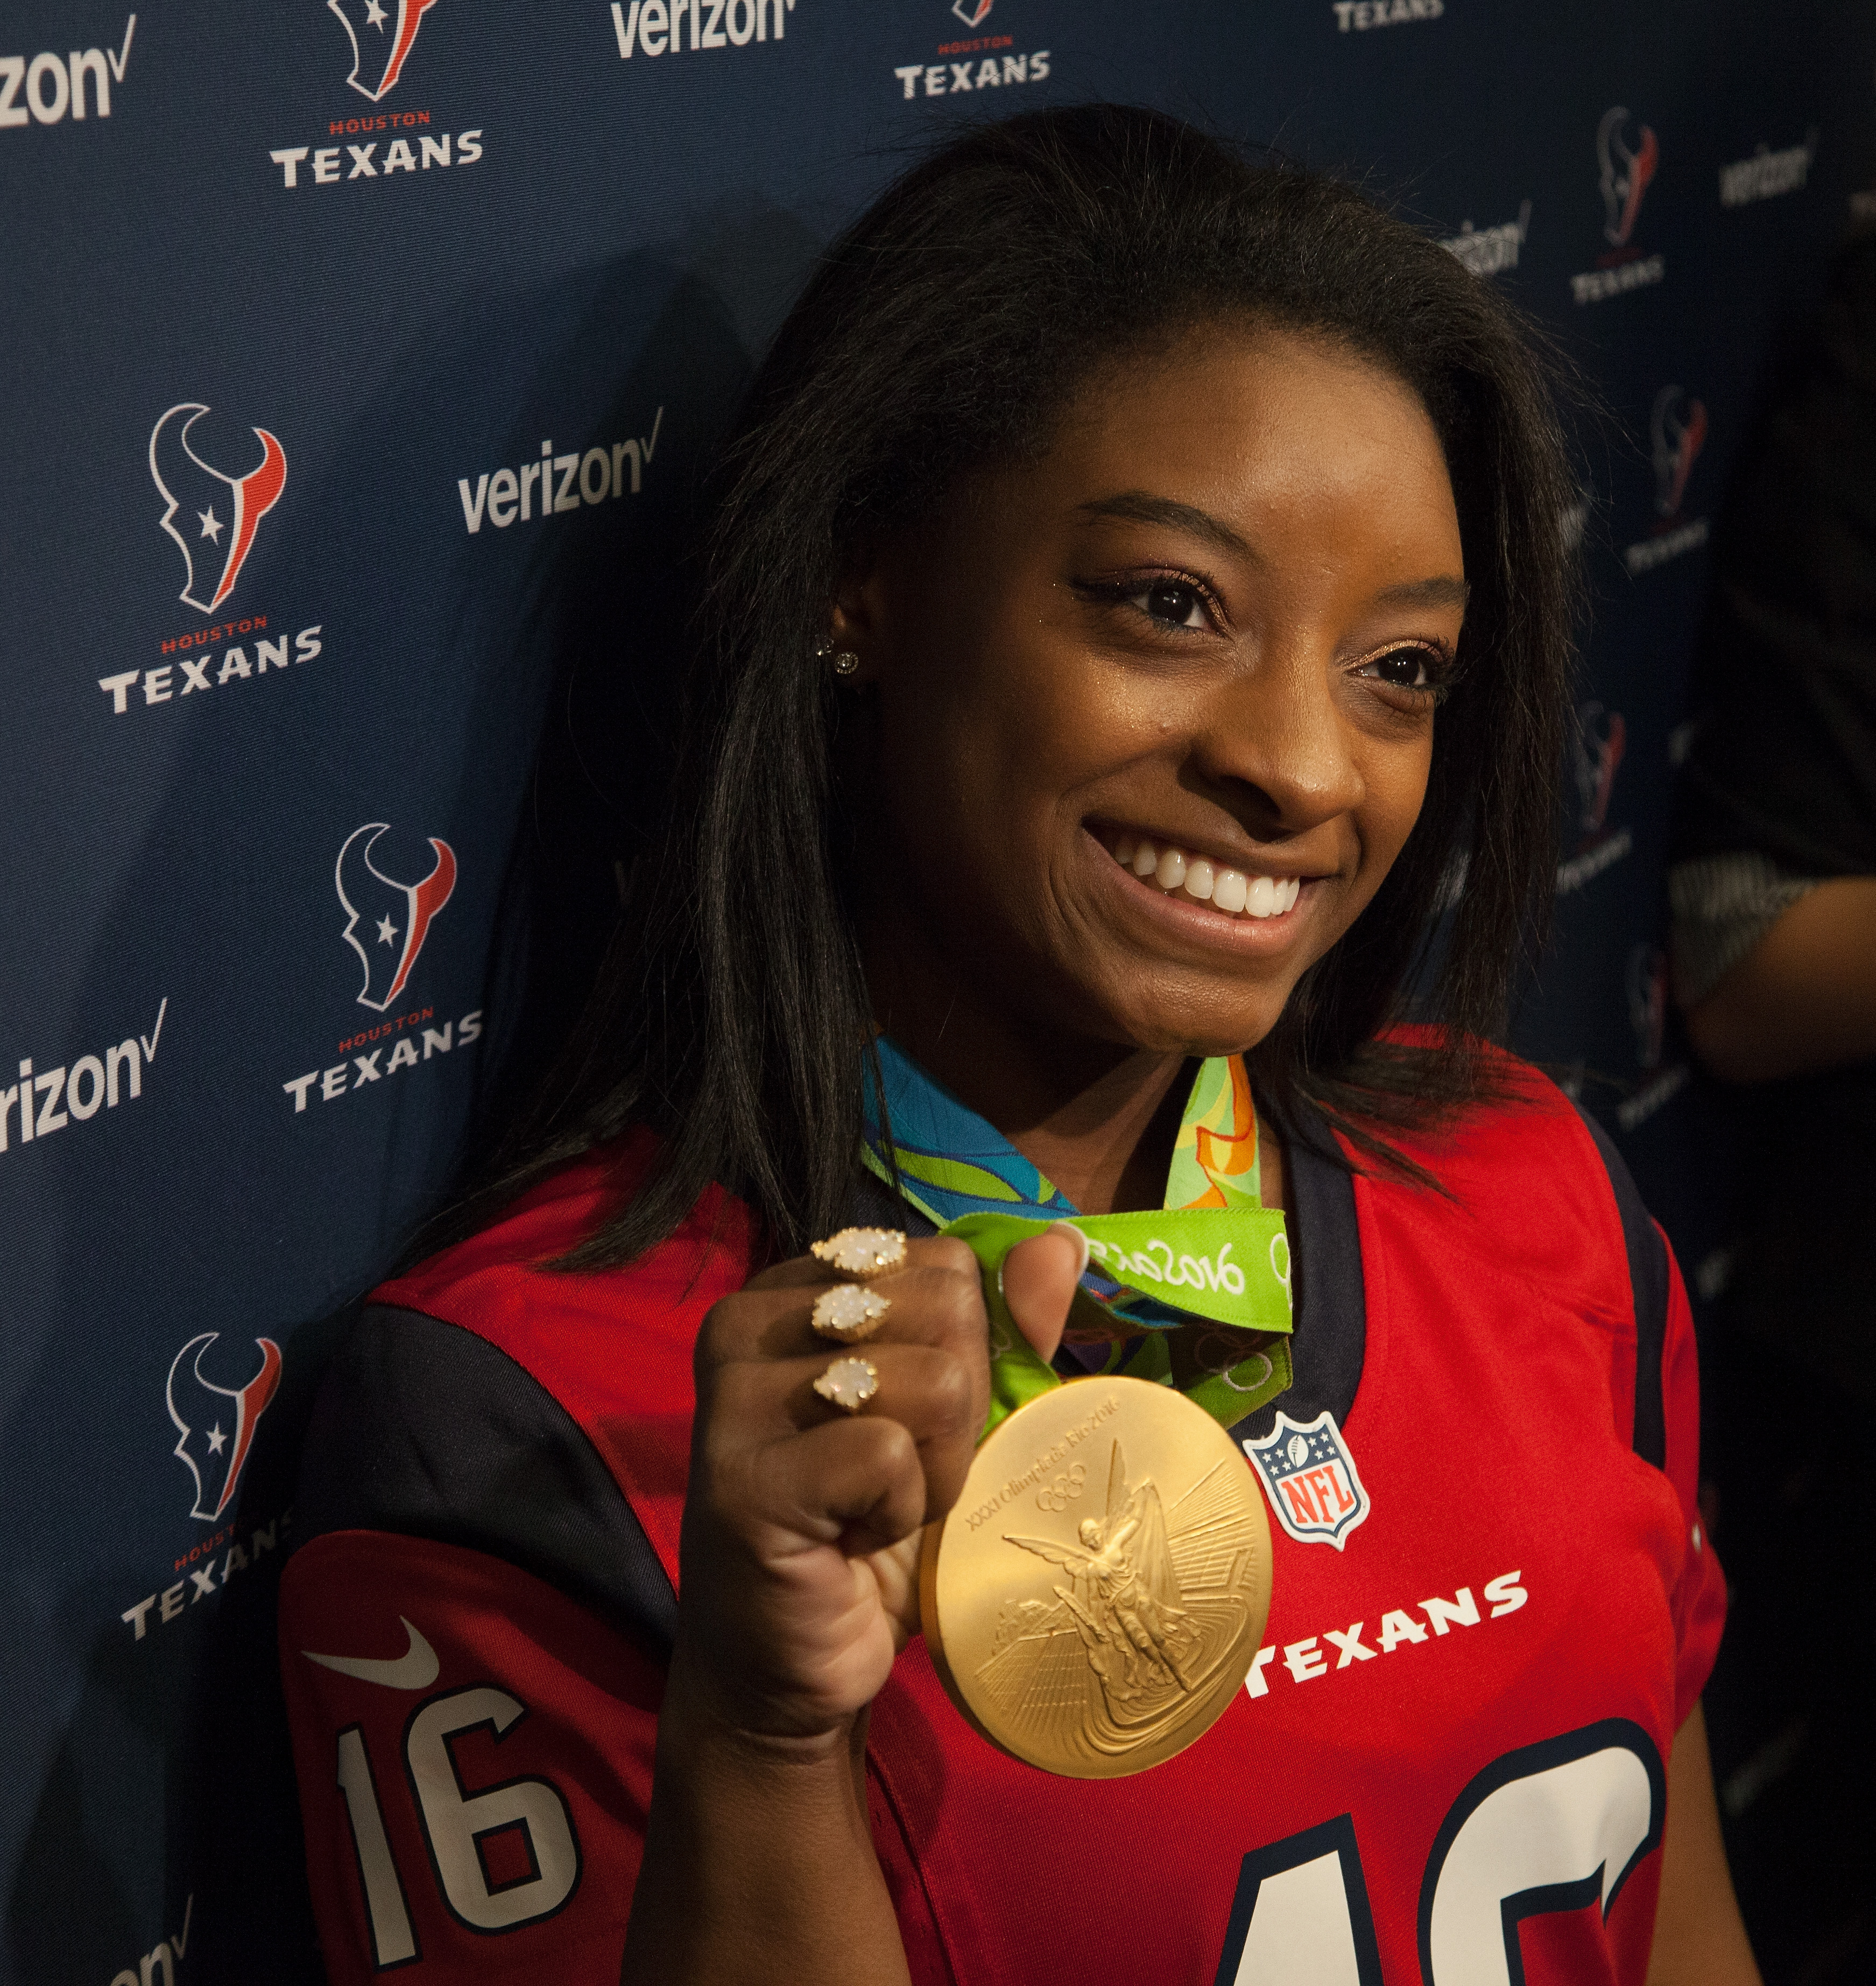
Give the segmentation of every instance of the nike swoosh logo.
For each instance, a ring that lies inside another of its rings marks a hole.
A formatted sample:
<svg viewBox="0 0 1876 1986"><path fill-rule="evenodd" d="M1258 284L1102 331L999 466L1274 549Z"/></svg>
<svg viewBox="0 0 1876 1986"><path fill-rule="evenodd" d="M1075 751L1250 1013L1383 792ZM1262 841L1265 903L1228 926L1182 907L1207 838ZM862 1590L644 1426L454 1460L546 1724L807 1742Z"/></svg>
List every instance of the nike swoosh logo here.
<svg viewBox="0 0 1876 1986"><path fill-rule="evenodd" d="M399 1617L409 1638L406 1654L394 1660L341 1657L302 1651L306 1659L348 1677L402 1691L419 1691L430 1687L441 1671L439 1658L422 1634L405 1617Z"/></svg>

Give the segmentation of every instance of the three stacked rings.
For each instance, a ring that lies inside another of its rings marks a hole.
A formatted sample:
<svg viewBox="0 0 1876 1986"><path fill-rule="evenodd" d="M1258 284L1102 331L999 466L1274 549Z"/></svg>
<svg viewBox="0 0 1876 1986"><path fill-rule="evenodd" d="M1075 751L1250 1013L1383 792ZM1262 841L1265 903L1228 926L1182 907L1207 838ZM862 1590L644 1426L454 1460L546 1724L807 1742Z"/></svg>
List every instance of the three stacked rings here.
<svg viewBox="0 0 1876 1986"><path fill-rule="evenodd" d="M816 1297L809 1319L816 1335L848 1346L862 1343L877 1334L890 1307L890 1299L864 1286L868 1279L901 1267L906 1259L906 1236L897 1230L850 1227L811 1246L813 1255L855 1280L832 1286ZM878 1392L878 1368L866 1358L849 1355L834 1358L812 1383L815 1392L826 1402L849 1414L858 1412Z"/></svg>

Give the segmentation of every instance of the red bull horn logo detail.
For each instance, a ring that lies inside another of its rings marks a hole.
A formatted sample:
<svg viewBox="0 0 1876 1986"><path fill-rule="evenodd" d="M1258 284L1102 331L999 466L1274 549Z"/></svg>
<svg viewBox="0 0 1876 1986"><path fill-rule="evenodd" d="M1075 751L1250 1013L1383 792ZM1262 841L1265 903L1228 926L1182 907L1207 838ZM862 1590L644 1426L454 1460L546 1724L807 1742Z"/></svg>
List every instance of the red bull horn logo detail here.
<svg viewBox="0 0 1876 1986"><path fill-rule="evenodd" d="M990 15L995 0L953 0L951 12L968 28L976 28Z"/></svg>
<svg viewBox="0 0 1876 1986"><path fill-rule="evenodd" d="M425 941L430 925L450 899L457 877L457 862L449 843L433 836L429 840L435 860L429 874L417 884L404 884L384 874L371 858L378 838L389 831L388 823L369 823L355 830L341 847L335 867L336 892L348 919L341 936L362 961L366 977L358 1002L382 1013L402 993Z"/></svg>
<svg viewBox="0 0 1876 1986"><path fill-rule="evenodd" d="M1668 964L1665 953L1657 946L1643 942L1632 948L1626 971L1626 992L1639 1065L1646 1072L1659 1068L1663 1057L1668 1001Z"/></svg>
<svg viewBox="0 0 1876 1986"><path fill-rule="evenodd" d="M190 431L210 409L203 403L179 403L162 415L152 432L148 454L153 480L166 507L159 524L183 553L186 583L178 597L200 612L212 613L230 595L251 550L261 520L277 503L287 479L287 460L279 441L264 428L252 429L264 451L259 466L237 477L204 463L189 443Z"/></svg>
<svg viewBox="0 0 1876 1986"><path fill-rule="evenodd" d="M1573 748L1573 767L1579 803L1578 822L1585 848L1602 833L1605 826L1616 774L1626 749L1626 723L1622 713L1609 712L1597 701L1579 705Z"/></svg>
<svg viewBox="0 0 1876 1986"><path fill-rule="evenodd" d="M1629 114L1626 106L1614 106L1605 113L1598 130L1597 144L1601 189L1606 210L1605 237L1614 247L1626 247L1632 234L1645 191L1656 172L1659 158L1659 145L1651 127L1641 125L1636 143L1631 146L1626 136Z"/></svg>
<svg viewBox="0 0 1876 1986"><path fill-rule="evenodd" d="M1688 396L1679 385L1663 386L1656 398L1651 413L1650 437L1656 482L1656 510L1663 518L1673 518L1682 507L1692 469L1704 443L1709 424L1703 402Z"/></svg>
<svg viewBox="0 0 1876 1986"><path fill-rule="evenodd" d="M423 17L438 0L392 0L389 7L376 0L328 0L328 7L343 25L351 45L353 59L347 83L374 103L379 102L395 86L412 47Z"/></svg>
<svg viewBox="0 0 1876 1986"><path fill-rule="evenodd" d="M253 1341L262 1355L260 1371L240 1387L220 1386L202 1375L200 1363L220 1334L207 1331L193 1338L175 1355L165 1391L169 1416L180 1432L173 1452L190 1472L196 1492L190 1515L206 1523L219 1520L233 1503L250 1455L258 1422L277 1392L284 1362L281 1348L268 1338Z"/></svg>

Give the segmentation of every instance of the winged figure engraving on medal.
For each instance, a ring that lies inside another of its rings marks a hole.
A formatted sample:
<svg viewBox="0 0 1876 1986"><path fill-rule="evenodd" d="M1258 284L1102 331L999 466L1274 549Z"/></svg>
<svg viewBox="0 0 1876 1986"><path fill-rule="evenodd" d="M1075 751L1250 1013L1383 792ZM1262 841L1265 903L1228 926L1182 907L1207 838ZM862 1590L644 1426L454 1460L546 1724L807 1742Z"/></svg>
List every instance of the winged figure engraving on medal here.
<svg viewBox="0 0 1876 1986"><path fill-rule="evenodd" d="M1222 1459L1168 1508L1151 1475L1129 1483L1121 1442L1112 1444L1104 1512L1081 1520L1072 1540L1005 1533L1007 1543L1055 1567L1067 1577L1052 1584L1053 1601L1032 1597L1007 1603L978 1678L1015 1726L1061 1737L1071 1730L1101 1755L1116 1757L1153 1740L1189 1713L1191 1701L1217 1679L1249 1617L1246 1577L1257 1540Z"/></svg>

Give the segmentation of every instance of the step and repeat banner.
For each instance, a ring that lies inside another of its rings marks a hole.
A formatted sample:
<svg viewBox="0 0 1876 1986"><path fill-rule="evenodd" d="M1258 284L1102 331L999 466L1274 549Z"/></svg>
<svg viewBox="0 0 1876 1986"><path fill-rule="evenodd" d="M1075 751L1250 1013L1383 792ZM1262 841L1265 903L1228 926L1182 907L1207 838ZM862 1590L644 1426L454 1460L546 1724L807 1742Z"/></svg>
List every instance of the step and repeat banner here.
<svg viewBox="0 0 1876 1986"><path fill-rule="evenodd" d="M1537 315L1578 359L1607 412L1583 433L1583 520L1597 594L1564 831L1558 942L1521 1022L1521 1045L1556 1065L1616 1136L1704 1290L1723 1280L1731 1167L1666 1012L1660 867L1711 525L1768 351L1818 291L1826 252L1876 200L1876 14L1854 0L1639 6L1597 0L579 0L525 9L481 0L13 0L0 14L0 1477L10 1544L0 1565L6 1771L0 1786L0 1979L90 1986L318 1977L273 1707L271 1598L294 1539L294 1446L335 1323L449 1189L468 1143L551 1045L603 934L667 739L697 481L743 378L820 246L920 146L959 120L1106 96L1148 102L1362 178Z"/></svg>

